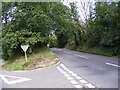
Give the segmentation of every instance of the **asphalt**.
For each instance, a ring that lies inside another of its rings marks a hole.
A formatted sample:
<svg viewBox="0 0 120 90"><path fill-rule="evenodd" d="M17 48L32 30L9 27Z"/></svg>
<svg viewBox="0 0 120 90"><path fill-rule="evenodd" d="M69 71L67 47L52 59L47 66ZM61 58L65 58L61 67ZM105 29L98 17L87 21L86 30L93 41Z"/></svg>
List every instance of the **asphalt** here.
<svg viewBox="0 0 120 90"><path fill-rule="evenodd" d="M31 79L29 81L19 82L21 83L7 84L6 82L2 81L2 88L76 88L63 76L65 75L63 75L58 71L56 67L58 66L54 66L46 69L35 71L19 72L14 72L2 71L2 75L6 75L25 78ZM11 81L14 81L14 78L12 78ZM9 81L11 80L9 79L8 79Z"/></svg>
<svg viewBox="0 0 120 90"><path fill-rule="evenodd" d="M74 51L65 49L61 49L53 48L51 50L56 54L62 63L63 63L69 68L73 71L77 73L77 74L85 79L89 82L95 85L96 87L101 88L118 88L120 85L118 85L119 83L118 84L118 79L120 79L118 76L118 68L120 67L116 67L111 65L105 64L107 63L111 63L117 65L118 65L118 60L117 58L113 58L102 56L90 54L79 52Z"/></svg>
<svg viewBox="0 0 120 90"><path fill-rule="evenodd" d="M71 71L73 72L85 80L98 88L118 88L118 70L120 68L112 65L105 64L107 63L111 63L117 65L118 65L118 59L101 56L84 53L74 51L65 49L55 48L51 48L51 52L52 50L57 56L62 64L66 67ZM84 84L79 82L80 81L74 78L76 77L74 77L63 69L60 64L53 66L42 70L31 71L21 72L12 72L0 70L0 88L76 88L75 85L76 85L75 82L71 82L73 81L77 81L77 87L84 86L85 88L85 85ZM16 82L23 80L21 78L25 78L25 79L27 78L28 80L20 82ZM68 75L66 75L67 73L70 77L68 78L64 77ZM20 77L20 78L20 79L16 81L16 77ZM0 61L0 65L1 65L5 62ZM4 79L4 76L8 81L7 83ZM70 78L72 78L72 81L70 81ZM60 71L60 68L61 69L63 70ZM16 83L13 83L11 82L15 82ZM11 85L10 82L12 83ZM58 69L59 68L59 71Z"/></svg>

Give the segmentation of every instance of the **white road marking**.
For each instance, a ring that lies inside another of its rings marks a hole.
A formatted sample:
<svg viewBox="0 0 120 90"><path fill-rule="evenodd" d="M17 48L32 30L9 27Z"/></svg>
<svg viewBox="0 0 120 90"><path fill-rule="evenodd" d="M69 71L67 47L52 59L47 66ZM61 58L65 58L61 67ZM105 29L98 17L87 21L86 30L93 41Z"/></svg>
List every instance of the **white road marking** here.
<svg viewBox="0 0 120 90"><path fill-rule="evenodd" d="M65 68L63 68L67 71L69 71L69 69Z"/></svg>
<svg viewBox="0 0 120 90"><path fill-rule="evenodd" d="M57 69L60 69L60 67L57 67Z"/></svg>
<svg viewBox="0 0 120 90"><path fill-rule="evenodd" d="M73 76L77 76L77 74L73 73L72 74Z"/></svg>
<svg viewBox="0 0 120 90"><path fill-rule="evenodd" d="M63 67L62 68L69 72L71 71L63 64L61 64L59 65Z"/></svg>
<svg viewBox="0 0 120 90"><path fill-rule="evenodd" d="M61 72L63 72L63 70L61 69L57 69Z"/></svg>
<svg viewBox="0 0 120 90"><path fill-rule="evenodd" d="M95 88L95 86L91 84L86 84L86 86L88 86L90 88Z"/></svg>
<svg viewBox="0 0 120 90"><path fill-rule="evenodd" d="M83 79L79 76L75 76L75 78L79 80L79 79Z"/></svg>
<svg viewBox="0 0 120 90"><path fill-rule="evenodd" d="M76 84L77 84L79 83L74 80L71 80L70 82L75 85Z"/></svg>
<svg viewBox="0 0 120 90"><path fill-rule="evenodd" d="M83 86L79 85L75 85L76 88L83 88Z"/></svg>
<svg viewBox="0 0 120 90"><path fill-rule="evenodd" d="M115 66L116 67L120 67L120 66L115 64L109 63L105 63L108 65Z"/></svg>
<svg viewBox="0 0 120 90"><path fill-rule="evenodd" d="M64 74L65 77L69 77L71 75L67 74Z"/></svg>
<svg viewBox="0 0 120 90"><path fill-rule="evenodd" d="M63 74L68 74L64 71L60 72Z"/></svg>
<svg viewBox="0 0 120 90"><path fill-rule="evenodd" d="M1 75L0 73L0 76L3 80L5 82L8 84L13 84L22 82L32 80L28 78L19 77L6 75ZM6 79L7 77L11 78L15 78L15 80L11 81L10 81ZM17 81L16 79L17 77Z"/></svg>
<svg viewBox="0 0 120 90"><path fill-rule="evenodd" d="M84 80L80 80L81 83L88 83L88 82Z"/></svg>
<svg viewBox="0 0 120 90"><path fill-rule="evenodd" d="M67 80L75 80L71 77L69 76L65 78L69 79Z"/></svg>
<svg viewBox="0 0 120 90"><path fill-rule="evenodd" d="M65 71L70 72L70 70L68 69Z"/></svg>
<svg viewBox="0 0 120 90"><path fill-rule="evenodd" d="M63 52L70 54L70 52L66 51Z"/></svg>
<svg viewBox="0 0 120 90"><path fill-rule="evenodd" d="M65 67L64 64L59 64L63 67Z"/></svg>
<svg viewBox="0 0 120 90"><path fill-rule="evenodd" d="M70 70L63 64L61 64L62 68L66 70L68 73L72 74L75 78L79 80L82 79L82 78Z"/></svg>
<svg viewBox="0 0 120 90"><path fill-rule="evenodd" d="M57 69L60 71L61 71L61 69Z"/></svg>
<svg viewBox="0 0 120 90"><path fill-rule="evenodd" d="M74 72L70 71L69 72L69 73L74 74Z"/></svg>
<svg viewBox="0 0 120 90"><path fill-rule="evenodd" d="M63 69L60 68L56 68L60 71Z"/></svg>
<svg viewBox="0 0 120 90"><path fill-rule="evenodd" d="M58 70L61 70L59 67Z"/></svg>
<svg viewBox="0 0 120 90"><path fill-rule="evenodd" d="M75 54L75 56L76 56L86 59L90 59L88 58L87 57Z"/></svg>
<svg viewBox="0 0 120 90"><path fill-rule="evenodd" d="M61 73L65 71L62 70L59 70Z"/></svg>
<svg viewBox="0 0 120 90"><path fill-rule="evenodd" d="M77 88L84 88L81 85L78 84L78 82L76 80L74 80L74 78L72 78L69 74L67 74L68 73L63 70L60 67L57 67L57 68L60 71L60 68L63 72L60 73L64 74L65 77ZM65 66L61 64L62 66ZM64 72L64 73L63 72Z"/></svg>
<svg viewBox="0 0 120 90"><path fill-rule="evenodd" d="M89 83L81 77L67 68L64 64L60 64L60 65L64 70L62 71L66 70L64 71L68 71L66 72L70 74L80 82L82 83L89 88L95 88L95 86ZM78 88L76 87L81 87L81 85L79 86L78 82L77 82L73 79L74 80L70 79L72 80L69 79L72 84L77 85L74 87ZM67 78L71 75L66 74L63 75Z"/></svg>

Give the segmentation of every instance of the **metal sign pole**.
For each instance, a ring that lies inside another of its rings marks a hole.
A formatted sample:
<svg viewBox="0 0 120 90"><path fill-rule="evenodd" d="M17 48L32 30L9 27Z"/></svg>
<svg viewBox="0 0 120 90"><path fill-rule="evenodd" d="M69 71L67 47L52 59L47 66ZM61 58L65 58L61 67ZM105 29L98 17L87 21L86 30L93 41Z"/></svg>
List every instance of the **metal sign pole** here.
<svg viewBox="0 0 120 90"><path fill-rule="evenodd" d="M27 63L27 55L25 50L25 59Z"/></svg>

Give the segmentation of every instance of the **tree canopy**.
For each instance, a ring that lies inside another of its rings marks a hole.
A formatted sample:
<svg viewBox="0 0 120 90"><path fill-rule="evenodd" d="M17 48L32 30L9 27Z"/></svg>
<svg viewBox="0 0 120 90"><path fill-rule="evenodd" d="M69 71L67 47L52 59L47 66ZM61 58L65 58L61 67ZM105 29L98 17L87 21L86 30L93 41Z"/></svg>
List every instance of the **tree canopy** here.
<svg viewBox="0 0 120 90"><path fill-rule="evenodd" d="M20 45L25 44L29 44L30 46L29 53L32 53L32 50L37 46L50 44L52 48L53 46L60 47L68 47L72 48L87 47L87 48L96 47L108 48L109 50L113 52L112 55L117 55L120 51L119 47L120 43L120 2L98 2L95 4L95 8L91 8L89 17L86 21L87 23L87 27L79 20L78 13L76 5L76 3L70 3L70 8L66 6L61 2L10 2L3 2L2 5L2 15L1 15L3 23L2 22L3 27L2 34L2 53L3 59L8 60L14 56L14 53L19 52L17 51L21 52L20 49Z"/></svg>
<svg viewBox="0 0 120 90"><path fill-rule="evenodd" d="M56 34L59 40L59 38L61 34L63 38L67 37L67 32L68 32L70 27L67 27L73 25L71 15L72 15L71 12L70 8L67 7L60 2L31 2L16 2L10 3L4 2L3 5L3 10L2 17L5 23L3 23L2 38L3 57L6 60L10 58L14 55L15 51L16 50L20 51L19 50L20 45L25 44L29 44L30 46L29 53L31 53L34 46L38 45L36 44L42 45L46 45L51 42L54 41L56 36L53 36L53 34ZM65 41L66 40L63 40L63 44Z"/></svg>

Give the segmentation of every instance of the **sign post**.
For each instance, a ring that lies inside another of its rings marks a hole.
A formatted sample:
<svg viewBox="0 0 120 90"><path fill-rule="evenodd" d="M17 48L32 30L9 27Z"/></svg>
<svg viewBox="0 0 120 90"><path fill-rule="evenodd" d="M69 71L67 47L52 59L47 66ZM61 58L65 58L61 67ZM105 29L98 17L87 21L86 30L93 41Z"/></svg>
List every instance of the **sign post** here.
<svg viewBox="0 0 120 90"><path fill-rule="evenodd" d="M25 53L25 59L27 63L27 56L26 52L29 46L30 45L21 45L21 47Z"/></svg>

